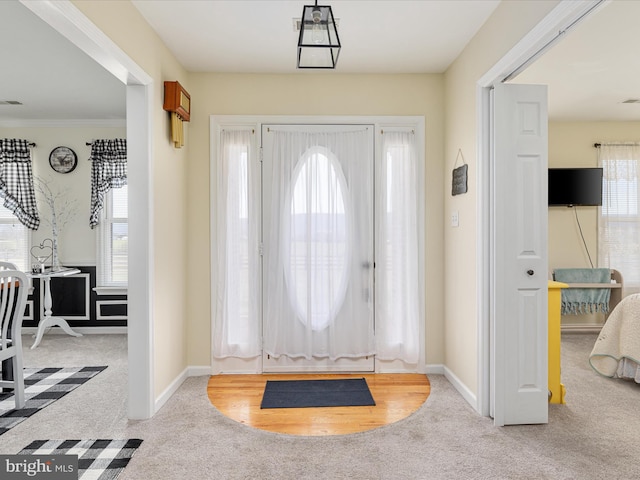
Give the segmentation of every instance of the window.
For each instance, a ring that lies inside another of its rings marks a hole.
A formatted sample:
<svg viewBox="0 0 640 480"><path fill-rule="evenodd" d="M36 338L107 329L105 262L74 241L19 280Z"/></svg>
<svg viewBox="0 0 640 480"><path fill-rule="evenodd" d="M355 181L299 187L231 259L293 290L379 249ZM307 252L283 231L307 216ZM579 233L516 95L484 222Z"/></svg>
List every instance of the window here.
<svg viewBox="0 0 640 480"><path fill-rule="evenodd" d="M337 158L328 149L316 146L304 153L293 174L291 197L283 215L283 243L285 267L284 271L290 297L299 319L305 324L310 324L313 331L321 331L331 323L344 301L349 283L351 241L349 237L350 213L343 194L347 189L347 183Z"/></svg>
<svg viewBox="0 0 640 480"><path fill-rule="evenodd" d="M255 135L249 129L225 129L220 134L218 163L215 167L218 177L216 196L212 208L215 213L214 234L216 248L212 253L212 264L217 266L213 308L215 317L213 343L214 357L221 358L231 356L241 358L251 358L260 355L260 325L256 322L260 311L260 278L255 272L259 270L259 230L256 221L259 208L259 180L252 165L256 164L254 154Z"/></svg>
<svg viewBox="0 0 640 480"><path fill-rule="evenodd" d="M376 215L376 330L378 357L385 360L402 359L409 363L418 363L420 354L419 340L420 334L421 298L419 257L420 231L421 227L419 203L420 178L415 134L410 131L385 129L382 139L380 163L377 170L382 177L377 184L376 198L378 211Z"/></svg>
<svg viewBox="0 0 640 480"><path fill-rule="evenodd" d="M603 267L613 268L621 272L625 287L625 295L640 292L640 221L638 168L640 163L640 145L609 145L603 144L600 148L600 164L603 169L603 202L600 210L598 239L599 245L598 264Z"/></svg>
<svg viewBox="0 0 640 480"><path fill-rule="evenodd" d="M21 223L13 213L2 205L0 199L0 260L14 263L21 271L26 271L30 270L30 255L29 251L31 238L31 231Z"/></svg>
<svg viewBox="0 0 640 480"><path fill-rule="evenodd" d="M120 188L111 189L106 196L105 206L98 228L97 283L98 287L126 287L128 279L128 188L126 185Z"/></svg>

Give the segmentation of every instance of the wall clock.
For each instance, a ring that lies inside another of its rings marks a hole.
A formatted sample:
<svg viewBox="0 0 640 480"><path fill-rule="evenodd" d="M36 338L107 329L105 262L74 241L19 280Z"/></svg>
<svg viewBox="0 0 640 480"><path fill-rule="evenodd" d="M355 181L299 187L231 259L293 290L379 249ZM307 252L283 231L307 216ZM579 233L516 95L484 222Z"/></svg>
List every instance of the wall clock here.
<svg viewBox="0 0 640 480"><path fill-rule="evenodd" d="M64 146L58 146L51 151L49 158L49 162L52 169L59 173L68 173L74 170L77 165L77 155L71 148Z"/></svg>

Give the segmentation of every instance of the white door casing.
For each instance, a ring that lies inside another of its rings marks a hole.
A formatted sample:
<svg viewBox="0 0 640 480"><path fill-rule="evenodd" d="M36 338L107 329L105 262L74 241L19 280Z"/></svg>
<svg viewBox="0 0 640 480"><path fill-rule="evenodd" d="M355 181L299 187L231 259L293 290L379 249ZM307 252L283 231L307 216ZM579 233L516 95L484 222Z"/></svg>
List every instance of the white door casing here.
<svg viewBox="0 0 640 480"><path fill-rule="evenodd" d="M154 392L153 281L154 276L153 221L153 160L151 148L153 141L153 79L69 0L43 0L36 2L22 0L22 4L126 85L126 122L129 156L139 161L129 163L129 177L128 182L131 187L129 199L129 257L128 306L129 318L136 318L128 326L128 415L130 419L146 419L152 417L168 397L156 400Z"/></svg>
<svg viewBox="0 0 640 480"><path fill-rule="evenodd" d="M491 315L494 350L492 370L492 388L494 423L498 425L548 423L547 341L547 183L548 148L547 129L547 87L537 85L502 85L495 86L494 96L493 155L493 199L494 211L492 241L494 264L492 292L494 309Z"/></svg>
<svg viewBox="0 0 640 480"><path fill-rule="evenodd" d="M409 131L415 134L416 139L417 171L417 180L418 254L416 259L419 266L419 277L420 289L424 291L425 273L425 250L426 238L424 221L425 217L425 190L424 186L425 172L425 119L421 116L318 116L242 115L210 115L210 133L211 145L210 154L211 168L210 172L211 196L211 256L215 259L217 250L216 233L216 212L218 202L215 187L220 172L218 153L221 132L226 129L248 129L254 131L258 145L262 144L262 126L270 125L372 125L374 130L376 162L380 161L382 131ZM405 365L401 360L389 361L374 357L375 372L426 372L425 360L425 298L422 294L419 299L420 323L419 329L420 343L419 362L417 366ZM211 351L212 374L229 373L263 373L263 355L252 358L242 358L234 357L218 358ZM211 274L211 299L215 302L216 294L217 271L212 267ZM212 303L212 345L215 340L215 304ZM375 178L384 170L376 168Z"/></svg>

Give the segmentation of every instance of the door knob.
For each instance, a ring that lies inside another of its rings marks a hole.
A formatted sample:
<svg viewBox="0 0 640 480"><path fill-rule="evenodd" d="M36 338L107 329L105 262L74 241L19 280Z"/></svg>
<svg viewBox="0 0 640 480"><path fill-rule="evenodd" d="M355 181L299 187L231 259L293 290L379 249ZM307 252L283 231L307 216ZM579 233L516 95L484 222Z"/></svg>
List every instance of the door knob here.
<svg viewBox="0 0 640 480"><path fill-rule="evenodd" d="M530 269L526 272L529 276L533 276L535 272L533 272L535 271Z"/></svg>

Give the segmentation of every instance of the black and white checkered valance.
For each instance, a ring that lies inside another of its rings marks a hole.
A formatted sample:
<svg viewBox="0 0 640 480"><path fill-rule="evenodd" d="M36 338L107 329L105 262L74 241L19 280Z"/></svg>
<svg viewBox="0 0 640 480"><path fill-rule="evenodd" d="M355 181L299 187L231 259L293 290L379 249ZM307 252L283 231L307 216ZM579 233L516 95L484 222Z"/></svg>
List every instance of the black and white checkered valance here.
<svg viewBox="0 0 640 480"><path fill-rule="evenodd" d="M92 161L91 176L91 198L90 225L93 229L99 222L100 211L104 208L104 197L111 188L119 188L127 185L127 148L126 139L108 139L104 140L93 140L90 160Z"/></svg>
<svg viewBox="0 0 640 480"><path fill-rule="evenodd" d="M13 212L21 223L34 231L38 228L40 221L36 202L33 179L31 154L28 141L21 139L0 139L0 196L4 198L3 206Z"/></svg>

